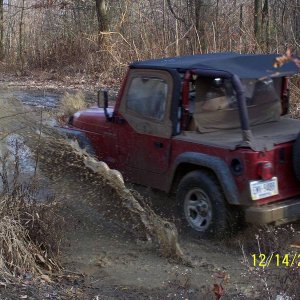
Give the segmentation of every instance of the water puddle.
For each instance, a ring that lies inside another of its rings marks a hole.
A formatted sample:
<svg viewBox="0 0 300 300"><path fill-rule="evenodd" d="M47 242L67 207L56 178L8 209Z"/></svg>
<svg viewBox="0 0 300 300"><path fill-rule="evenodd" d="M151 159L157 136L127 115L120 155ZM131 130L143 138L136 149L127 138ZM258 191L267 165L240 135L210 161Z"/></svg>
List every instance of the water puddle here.
<svg viewBox="0 0 300 300"><path fill-rule="evenodd" d="M27 105L39 108L57 108L61 95L56 93L46 91L42 91L36 90L38 91L30 90L26 90L24 91L15 91L13 94L14 98L15 97L19 100L25 105Z"/></svg>

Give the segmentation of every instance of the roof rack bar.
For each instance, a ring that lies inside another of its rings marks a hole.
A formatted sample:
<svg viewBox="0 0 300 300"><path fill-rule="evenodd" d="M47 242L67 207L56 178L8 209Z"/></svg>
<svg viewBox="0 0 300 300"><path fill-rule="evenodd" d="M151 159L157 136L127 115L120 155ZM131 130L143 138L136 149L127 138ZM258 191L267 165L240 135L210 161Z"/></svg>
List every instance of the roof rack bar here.
<svg viewBox="0 0 300 300"><path fill-rule="evenodd" d="M232 79L233 86L237 94L237 100L239 111L241 126L242 130L245 131L249 131L250 129L248 112L246 103L245 92L242 84L238 76L233 74Z"/></svg>

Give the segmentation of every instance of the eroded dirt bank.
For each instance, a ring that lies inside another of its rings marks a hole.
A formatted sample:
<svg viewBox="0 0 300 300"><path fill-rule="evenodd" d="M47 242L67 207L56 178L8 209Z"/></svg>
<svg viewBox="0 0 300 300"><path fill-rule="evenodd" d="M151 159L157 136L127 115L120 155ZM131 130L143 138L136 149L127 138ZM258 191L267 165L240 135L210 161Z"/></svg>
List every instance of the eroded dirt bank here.
<svg viewBox="0 0 300 300"><path fill-rule="evenodd" d="M206 241L195 238L182 231L179 235L181 248L190 258L193 263L192 268L160 256L154 245L143 239L139 239L127 228L126 219L121 219L118 210L123 208L114 205L114 199L109 189L98 189L96 182L78 173L78 166L64 156L65 162L63 166L61 159L50 158L51 162L44 165L41 170L45 177L45 193L54 194L63 204L61 213L64 217L66 222L64 227L65 237L62 244L60 258L65 272L58 276L53 276L53 282L48 288L37 291L31 291L28 283L25 294L32 299L217 299L213 290L214 283L218 288L221 281L224 291L219 291L223 299L252 299L259 296L254 282L249 282L249 269L243 262L244 258L242 251L243 244L250 238L255 246L257 231L242 232L228 241ZM26 132L25 127L38 126L40 114L36 113L36 124L32 124L32 118L1 118L14 114L14 106L19 100L29 105L31 100L49 107L56 107L62 93L39 91L24 91L11 87L0 90L0 104L7 109L2 109L0 116L1 128L1 139L5 139L6 135L11 133ZM173 221L180 227L180 221L176 212L176 206L173 199L162 194L139 186L128 186L139 191L144 197L146 202L153 207L155 211ZM18 299L16 295L9 296L13 289L9 285L6 289L0 287L0 294L9 299ZM46 112L42 114L45 123L52 124L50 113ZM104 199L109 199L112 205L106 207ZM52 169L56 170L55 174L51 173Z"/></svg>

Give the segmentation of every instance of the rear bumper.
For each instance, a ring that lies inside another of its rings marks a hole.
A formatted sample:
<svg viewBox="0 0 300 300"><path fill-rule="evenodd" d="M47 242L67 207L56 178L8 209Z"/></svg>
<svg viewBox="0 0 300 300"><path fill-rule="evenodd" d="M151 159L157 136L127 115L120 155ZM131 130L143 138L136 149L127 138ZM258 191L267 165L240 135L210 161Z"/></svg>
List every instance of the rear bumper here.
<svg viewBox="0 0 300 300"><path fill-rule="evenodd" d="M300 197L297 197L277 203L275 203L259 206L254 207L250 207L245 210L245 216L246 222L259 225L266 224L274 223L274 224L278 225L294 221L300 220Z"/></svg>

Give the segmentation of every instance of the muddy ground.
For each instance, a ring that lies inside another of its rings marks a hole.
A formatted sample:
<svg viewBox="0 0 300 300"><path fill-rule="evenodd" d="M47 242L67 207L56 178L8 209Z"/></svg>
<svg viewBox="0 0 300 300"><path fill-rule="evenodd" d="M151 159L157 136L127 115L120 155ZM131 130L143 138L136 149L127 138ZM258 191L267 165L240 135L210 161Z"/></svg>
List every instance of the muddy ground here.
<svg viewBox="0 0 300 300"><path fill-rule="evenodd" d="M127 184L132 188L138 190L157 213L174 222L179 230L180 245L193 262L193 267L180 264L160 256L158 251L150 242L138 240L131 235L118 219L107 219L97 204L87 201L87 194L76 189L80 184L76 173L69 173L62 181L47 185L50 193L59 193L63 191L64 195L60 195L60 199L64 205L61 213L65 218L64 237L59 256L63 271L58 274L51 274L51 283L43 281L33 283L25 278L21 279L22 285L14 285L0 286L0 299L218 299L213 291L214 283L218 289L220 282L224 290L221 299L253 299L260 296L257 290L262 286L253 279L250 266L246 264L242 249L246 249L245 255L251 261L251 251L258 251L256 240L257 236L261 231L252 228L244 229L229 239L222 241L215 241L202 240L190 235L187 231L182 229L180 218L176 209L176 204L173 197L148 188ZM31 107L43 107L48 111L56 107L63 94L65 87L53 86L44 90L42 83L36 90L33 85L29 90L15 81L10 83L2 82L0 89L0 98L7 98L12 97ZM86 92L90 102L96 101L91 90ZM84 190L89 191L92 187L85 182ZM279 286L278 294L282 291ZM293 224L296 228L300 224ZM101 202L101 194L98 201Z"/></svg>

